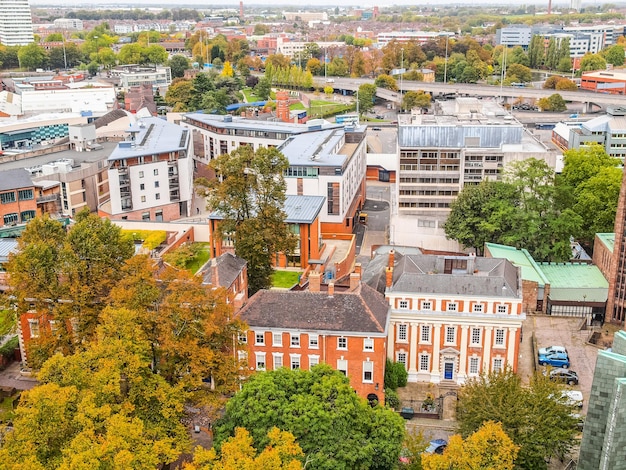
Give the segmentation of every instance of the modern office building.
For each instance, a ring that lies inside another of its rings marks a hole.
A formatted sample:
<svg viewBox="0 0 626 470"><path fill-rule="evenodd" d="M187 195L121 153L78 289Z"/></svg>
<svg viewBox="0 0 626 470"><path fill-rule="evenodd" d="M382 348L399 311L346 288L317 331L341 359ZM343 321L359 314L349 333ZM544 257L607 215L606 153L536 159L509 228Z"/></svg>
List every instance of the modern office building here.
<svg viewBox="0 0 626 470"><path fill-rule="evenodd" d="M550 167L556 167L556 151L549 149L526 130L524 126L494 101L458 97L455 101L435 101L433 113L423 114L399 115L398 136L398 150L399 168L396 179L396 205L393 209L391 243L402 245L414 245L418 232L421 241L436 249L459 251L457 246L444 243L443 225L450 211L450 206L464 186L487 180L499 180L502 176L502 169L509 163L530 158L544 158Z"/></svg>
<svg viewBox="0 0 626 470"><path fill-rule="evenodd" d="M509 47L521 46L525 49L527 49L530 43L532 36L532 31L531 26L519 24L514 24L496 30L496 45L503 45Z"/></svg>
<svg viewBox="0 0 626 470"><path fill-rule="evenodd" d="M618 106L608 106L605 114L594 118L586 122L569 126L569 137L566 144L568 149L577 149L594 144L601 145L610 156L624 160L626 153L626 108Z"/></svg>
<svg viewBox="0 0 626 470"><path fill-rule="evenodd" d="M31 44L34 40L31 11L28 0L0 0L0 44L7 46L18 46Z"/></svg>

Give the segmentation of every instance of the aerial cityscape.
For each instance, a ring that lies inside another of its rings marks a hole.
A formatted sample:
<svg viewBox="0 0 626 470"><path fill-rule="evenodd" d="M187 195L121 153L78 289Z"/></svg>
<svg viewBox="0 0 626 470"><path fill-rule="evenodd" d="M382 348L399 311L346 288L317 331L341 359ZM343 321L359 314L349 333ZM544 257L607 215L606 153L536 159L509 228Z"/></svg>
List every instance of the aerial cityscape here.
<svg viewBox="0 0 626 470"><path fill-rule="evenodd" d="M626 405L626 186L623 173L626 150L626 5L548 0L520 5L428 3L287 5L279 1L164 4L145 1L106 3L0 0L0 469L371 469L616 470L624 468Z"/></svg>

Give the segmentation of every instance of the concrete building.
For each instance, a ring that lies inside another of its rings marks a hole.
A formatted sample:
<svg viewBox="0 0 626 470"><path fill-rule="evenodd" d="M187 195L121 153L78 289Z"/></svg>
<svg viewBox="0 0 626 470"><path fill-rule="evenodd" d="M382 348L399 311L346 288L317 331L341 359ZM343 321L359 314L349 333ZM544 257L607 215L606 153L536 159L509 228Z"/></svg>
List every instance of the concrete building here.
<svg viewBox="0 0 626 470"><path fill-rule="evenodd" d="M306 50L307 46L311 42L301 41L293 41L283 37L278 37L276 40L276 53L292 58L298 54ZM334 41L317 41L316 43L321 50L326 50L345 47L345 43Z"/></svg>
<svg viewBox="0 0 626 470"><path fill-rule="evenodd" d="M302 292L258 291L241 310L237 317L248 324L249 330L243 340L247 343L248 351L247 357L249 369L256 371L274 370L280 367L295 369L307 369L324 362L349 377L351 386L362 397L372 401L384 402L384 380L386 356L386 341L389 323L389 307L382 295L358 281L358 275L353 279L349 291L340 291L331 283L326 292L321 292L319 274L313 273L309 290Z"/></svg>
<svg viewBox="0 0 626 470"><path fill-rule="evenodd" d="M158 89L162 96L165 96L167 89L172 82L171 71L170 67L161 66L155 67L150 67L134 65L128 65L126 66L119 66L111 71L111 75L119 78L119 85L125 92L129 91L132 87L148 84L152 86L154 91Z"/></svg>
<svg viewBox="0 0 626 470"><path fill-rule="evenodd" d="M285 20L290 22L299 21L305 22L314 21L328 21L328 15L326 12L302 11L293 12L291 11L283 11L282 13Z"/></svg>
<svg viewBox="0 0 626 470"><path fill-rule="evenodd" d="M531 26L519 24L513 24L496 30L496 45L503 45L509 47L521 46L525 49L527 49L530 43L532 36L532 31Z"/></svg>
<svg viewBox="0 0 626 470"><path fill-rule="evenodd" d="M605 115L599 116L588 121L575 125L569 126L569 138L567 142L567 149L579 149L593 144L597 144L603 147L606 152L612 157L619 158L623 161L626 154L626 108L615 106L608 106Z"/></svg>
<svg viewBox="0 0 626 470"><path fill-rule="evenodd" d="M533 157L545 159L549 166L556 168L556 150L550 150L525 129L523 125L494 101L480 100L473 98L458 98L452 101L436 101L433 114L398 115L398 156L399 164L395 187L397 204L392 207L392 229L390 234L392 243L413 246L422 243L434 249L459 251L457 243L445 240L443 225L450 211L450 206L464 186L479 183L484 180L500 180L501 171L507 164Z"/></svg>
<svg viewBox="0 0 626 470"><path fill-rule="evenodd" d="M83 21L79 19L75 18L56 18L53 23L56 29L67 30L71 30L82 31L84 28Z"/></svg>
<svg viewBox="0 0 626 470"><path fill-rule="evenodd" d="M388 32L380 32L377 36L377 44L380 49L392 41L403 42L416 42L421 45L430 40L436 39L443 36L452 36L455 34L442 31L441 32L421 31L392 31Z"/></svg>
<svg viewBox="0 0 626 470"><path fill-rule="evenodd" d="M49 145L68 137L70 126L86 124L89 118L78 113L41 113L27 118L15 120L0 120L0 150L6 151L26 149L32 147Z"/></svg>
<svg viewBox="0 0 626 470"><path fill-rule="evenodd" d="M611 70L584 72L581 77L580 89L590 90L603 93L619 94L621 95L626 94L626 69L615 69Z"/></svg>
<svg viewBox="0 0 626 470"><path fill-rule="evenodd" d="M27 45L34 42L34 38L31 11L28 0L0 0L0 44L7 46L18 46Z"/></svg>
<svg viewBox="0 0 626 470"><path fill-rule="evenodd" d="M507 366L517 370L522 323L526 317L522 304L522 279L520 270L507 260L469 256L449 256L416 254L414 249L395 246L378 249L363 274L363 282L383 292L391 308L389 333L387 341L387 358L406 364L409 382L422 382L457 386L484 372L502 370Z"/></svg>
<svg viewBox="0 0 626 470"><path fill-rule="evenodd" d="M585 421L577 466L577 470L622 470L626 468L623 451L626 445L626 435L624 431L626 427L626 330L616 332L611 350L599 350L596 362L587 415Z"/></svg>
<svg viewBox="0 0 626 470"><path fill-rule="evenodd" d="M135 220L169 221L190 216L193 196L193 145L189 130L175 124L169 123L159 118L150 117L139 120L128 129L129 139L119 143L108 159L108 177L110 189L110 200L99 207L99 214L112 219Z"/></svg>

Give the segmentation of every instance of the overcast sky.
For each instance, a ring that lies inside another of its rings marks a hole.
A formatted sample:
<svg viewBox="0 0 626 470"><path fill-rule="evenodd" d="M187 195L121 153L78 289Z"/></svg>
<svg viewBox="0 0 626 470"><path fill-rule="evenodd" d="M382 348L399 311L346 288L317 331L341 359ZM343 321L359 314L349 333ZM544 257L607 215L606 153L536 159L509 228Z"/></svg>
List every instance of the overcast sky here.
<svg viewBox="0 0 626 470"><path fill-rule="evenodd" d="M79 8L83 7L96 8L127 7L131 8L139 6L150 6L170 8L174 7L172 4L166 4L153 0L134 0L130 2L126 0L108 0L104 2L87 2L83 0L30 0L30 4L34 6L53 5L61 5L73 8ZM232 7L239 9L239 0L183 0L176 3L175 7L181 8L187 6L202 7L207 9ZM496 1L490 0L455 1L451 0L430 0L427 5L463 5L476 4L507 5L507 0ZM369 7L376 5L384 7L379 0L348 0L340 5L344 7L354 6ZM244 0L244 4L255 5L285 5L291 7L295 5L285 0L265 0L249 1ZM315 0L314 2L305 0L302 4L297 5L304 11L308 4L318 6L337 6L337 0ZM386 5L416 5L415 0L394 0ZM530 0L522 3L526 4L548 4L548 0L542 1ZM553 1L553 9L559 4L569 6L569 1L565 2Z"/></svg>

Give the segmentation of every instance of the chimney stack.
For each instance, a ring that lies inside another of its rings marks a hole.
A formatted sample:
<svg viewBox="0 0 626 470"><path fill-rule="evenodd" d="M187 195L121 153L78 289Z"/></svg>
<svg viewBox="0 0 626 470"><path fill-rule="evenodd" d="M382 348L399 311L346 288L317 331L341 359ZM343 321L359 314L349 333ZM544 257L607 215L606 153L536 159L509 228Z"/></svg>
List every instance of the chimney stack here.
<svg viewBox="0 0 626 470"><path fill-rule="evenodd" d="M333 297L334 295L334 282L330 282L328 285L328 295L329 297Z"/></svg>
<svg viewBox="0 0 626 470"><path fill-rule="evenodd" d="M388 266L389 268L393 268L394 267L395 257L395 252L393 249L389 251L389 255Z"/></svg>
<svg viewBox="0 0 626 470"><path fill-rule="evenodd" d="M360 277L362 271L362 267L361 263L355 263L354 269L354 273L358 273Z"/></svg>
<svg viewBox="0 0 626 470"><path fill-rule="evenodd" d="M353 291L357 289L360 283L360 274L355 272L350 274L350 291Z"/></svg>
<svg viewBox="0 0 626 470"><path fill-rule="evenodd" d="M219 281L219 272L216 258L213 258L211 261L212 285L216 287L220 286Z"/></svg>
<svg viewBox="0 0 626 470"><path fill-rule="evenodd" d="M388 288L392 287L393 281L393 267L387 267L386 270L386 287Z"/></svg>
<svg viewBox="0 0 626 470"><path fill-rule="evenodd" d="M308 277L309 281L309 291L312 292L320 292L321 278L321 274L318 272L313 272L315 271L311 272L310 272Z"/></svg>

